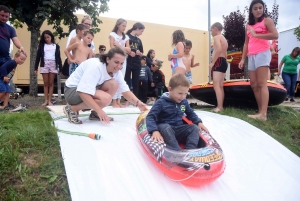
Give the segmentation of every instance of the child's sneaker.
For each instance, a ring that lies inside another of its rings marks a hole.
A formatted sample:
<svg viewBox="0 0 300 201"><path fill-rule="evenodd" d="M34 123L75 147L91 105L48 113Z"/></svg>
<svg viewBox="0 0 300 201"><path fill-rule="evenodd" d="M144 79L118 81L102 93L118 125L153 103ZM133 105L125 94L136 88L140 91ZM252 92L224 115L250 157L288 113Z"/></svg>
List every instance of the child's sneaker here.
<svg viewBox="0 0 300 201"><path fill-rule="evenodd" d="M100 121L100 119L97 113L93 110L92 109L90 116L89 115L89 120L96 120ZM114 121L115 120L111 117L109 117L110 119L110 121Z"/></svg>
<svg viewBox="0 0 300 201"><path fill-rule="evenodd" d="M291 97L290 102L294 102L296 101L292 98Z"/></svg>
<svg viewBox="0 0 300 201"><path fill-rule="evenodd" d="M63 108L64 112L68 118L68 121L71 123L78 124L82 124L82 120L81 122L78 118L78 116L77 112L76 112L72 110L71 111L71 106L69 105L67 105Z"/></svg>

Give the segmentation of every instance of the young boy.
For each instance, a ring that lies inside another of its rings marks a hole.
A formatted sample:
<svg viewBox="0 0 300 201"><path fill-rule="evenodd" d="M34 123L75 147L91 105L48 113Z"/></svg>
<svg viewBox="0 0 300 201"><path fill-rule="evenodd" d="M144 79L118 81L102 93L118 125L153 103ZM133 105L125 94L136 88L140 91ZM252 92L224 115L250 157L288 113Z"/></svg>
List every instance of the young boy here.
<svg viewBox="0 0 300 201"><path fill-rule="evenodd" d="M203 125L202 120L198 117L190 106L186 99L189 89L190 84L185 75L179 74L175 74L170 80L168 90L169 88L169 92L164 93L161 98L157 100L151 109L146 118L146 123L148 132L152 135L151 139L155 141L165 142L168 148L175 150L181 150L179 143L185 143L185 149L196 149L198 144L199 138L199 133L202 129L209 133L207 128ZM192 121L193 125L185 124L182 119L185 115L188 119Z"/></svg>
<svg viewBox="0 0 300 201"><path fill-rule="evenodd" d="M184 55L182 58L184 64L186 68L186 74L185 74L191 85L192 83L192 77L191 68L199 66L199 63L195 63L194 65L194 55L190 53L192 46L192 42L190 40L186 40L185 42Z"/></svg>
<svg viewBox="0 0 300 201"><path fill-rule="evenodd" d="M83 40L79 42L76 42L71 45L64 51L66 55L68 58L70 65L70 76L80 64L81 63L86 60L93 57L93 53L92 49L87 46L92 42L94 35L92 32L88 31L87 30L84 34ZM71 50L73 53L73 57L70 53Z"/></svg>
<svg viewBox="0 0 300 201"><path fill-rule="evenodd" d="M150 70L150 69L146 64L147 58L146 56L142 56L141 59L141 68L139 78L140 85L139 88L138 98L144 103L148 102L147 101L148 86L148 82L152 83L152 76Z"/></svg>
<svg viewBox="0 0 300 201"><path fill-rule="evenodd" d="M78 24L76 28L76 36L71 39L68 47L77 42L79 42L83 39L84 35L85 32L88 31L87 27L83 24Z"/></svg>
<svg viewBox="0 0 300 201"><path fill-rule="evenodd" d="M9 97L11 90L10 92L10 88L9 84L10 80L13 76L14 75L14 71L18 64L21 65L23 64L26 59L26 55L23 53L19 51L15 53L15 55L13 60L10 60L4 63L0 68L0 100L3 100L3 106L0 106L0 110L3 110L8 104Z"/></svg>
<svg viewBox="0 0 300 201"><path fill-rule="evenodd" d="M211 33L214 38L214 44L211 64L209 65L209 69L214 71L213 72L213 84L216 95L217 101L217 107L213 109L214 112L218 112L222 110L223 110L224 94L224 92L223 85L226 71L228 66L227 61L227 54L228 44L226 39L221 33L223 28L222 24L218 22L215 22L211 27Z"/></svg>

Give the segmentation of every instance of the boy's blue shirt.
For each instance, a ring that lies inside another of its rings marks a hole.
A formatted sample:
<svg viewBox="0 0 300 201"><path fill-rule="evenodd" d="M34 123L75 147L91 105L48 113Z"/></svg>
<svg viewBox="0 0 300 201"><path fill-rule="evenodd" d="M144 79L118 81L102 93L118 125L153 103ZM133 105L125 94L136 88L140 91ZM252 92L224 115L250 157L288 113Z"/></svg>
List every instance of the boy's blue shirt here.
<svg viewBox="0 0 300 201"><path fill-rule="evenodd" d="M139 77L139 81L142 82L153 82L152 75L150 69L146 64L145 66L141 66L140 74Z"/></svg>
<svg viewBox="0 0 300 201"><path fill-rule="evenodd" d="M162 123L166 123L172 126L176 126L183 125L182 117L186 115L187 118L197 125L202 121L196 114L190 106L187 100L185 99L179 103L177 103L171 99L169 97L169 92L165 92L160 99L158 99L152 107L146 118L146 124L148 132L148 133L152 134L154 131L158 131L158 129L157 125Z"/></svg>
<svg viewBox="0 0 300 201"><path fill-rule="evenodd" d="M1 66L0 67L0 79L4 80L3 79L3 77L7 76L11 71L17 67L17 64L15 60L10 60L6 62Z"/></svg>

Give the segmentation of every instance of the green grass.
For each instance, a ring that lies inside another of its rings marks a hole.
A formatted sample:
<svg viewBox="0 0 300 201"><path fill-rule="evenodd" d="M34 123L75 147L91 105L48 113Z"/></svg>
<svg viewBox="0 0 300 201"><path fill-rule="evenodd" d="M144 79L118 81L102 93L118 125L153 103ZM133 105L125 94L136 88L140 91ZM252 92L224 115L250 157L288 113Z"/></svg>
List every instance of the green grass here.
<svg viewBox="0 0 300 201"><path fill-rule="evenodd" d="M0 114L0 189L0 200L6 201L13 200L27 201L42 200L71 200L65 171L63 161L60 150L58 138L55 128L51 125L52 119L47 111L37 111L29 111L22 113L4 113Z"/></svg>
<svg viewBox="0 0 300 201"><path fill-rule="evenodd" d="M8 201L13 200L22 201L59 200L66 201L71 199L65 171L62 158L57 134L55 128L51 125L52 119L47 110L35 110L22 113L0 113L0 201ZM300 156L300 114L289 107L278 106L274 107L270 107L268 111L268 121L264 122L246 117L249 114L254 114L255 110L231 108L227 108L219 114L231 116L241 119L259 128L277 140L297 155ZM197 107L199 109L211 111L212 107Z"/></svg>
<svg viewBox="0 0 300 201"><path fill-rule="evenodd" d="M221 112L219 114L235 117L241 119L262 130L278 141L290 150L300 157L300 113L294 110L293 108L284 106L275 106L268 108L268 120L265 122L258 120L249 118L247 115L250 114L255 114L256 112L255 110L247 109L230 108L226 108ZM210 111L213 109L209 106L204 107L196 107L199 109Z"/></svg>

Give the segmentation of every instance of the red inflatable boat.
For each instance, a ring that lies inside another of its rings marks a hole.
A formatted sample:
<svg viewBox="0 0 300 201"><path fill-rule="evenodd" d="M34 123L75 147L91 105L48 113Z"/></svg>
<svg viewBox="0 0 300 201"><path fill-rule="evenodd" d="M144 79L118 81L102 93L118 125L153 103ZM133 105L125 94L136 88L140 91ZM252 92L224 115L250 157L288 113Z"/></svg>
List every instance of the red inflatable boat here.
<svg viewBox="0 0 300 201"><path fill-rule="evenodd" d="M224 171L225 167L224 155L222 150L218 143L213 139L211 135L205 132L200 133L200 139L198 145L198 149L175 151L167 148L164 143L155 142L151 140L151 136L148 134L146 124L146 117L149 111L146 111L139 116L136 122L136 125L138 137L144 149L149 157L156 166L162 171L171 179L175 181L181 182L183 184L191 186L201 186L211 182L218 178Z"/></svg>
<svg viewBox="0 0 300 201"><path fill-rule="evenodd" d="M224 91L225 95L224 102L224 106L247 107L257 107L256 100L252 89L250 85L250 81L245 79L240 80L233 80L225 81L223 87L224 85ZM190 87L190 92L191 96L197 99L212 105L217 105L217 101L214 89L213 88L213 82L205 83L204 84L194 85ZM277 105L281 103L285 100L287 92L285 88L280 84L270 81L269 80L267 84L269 91L269 106Z"/></svg>

